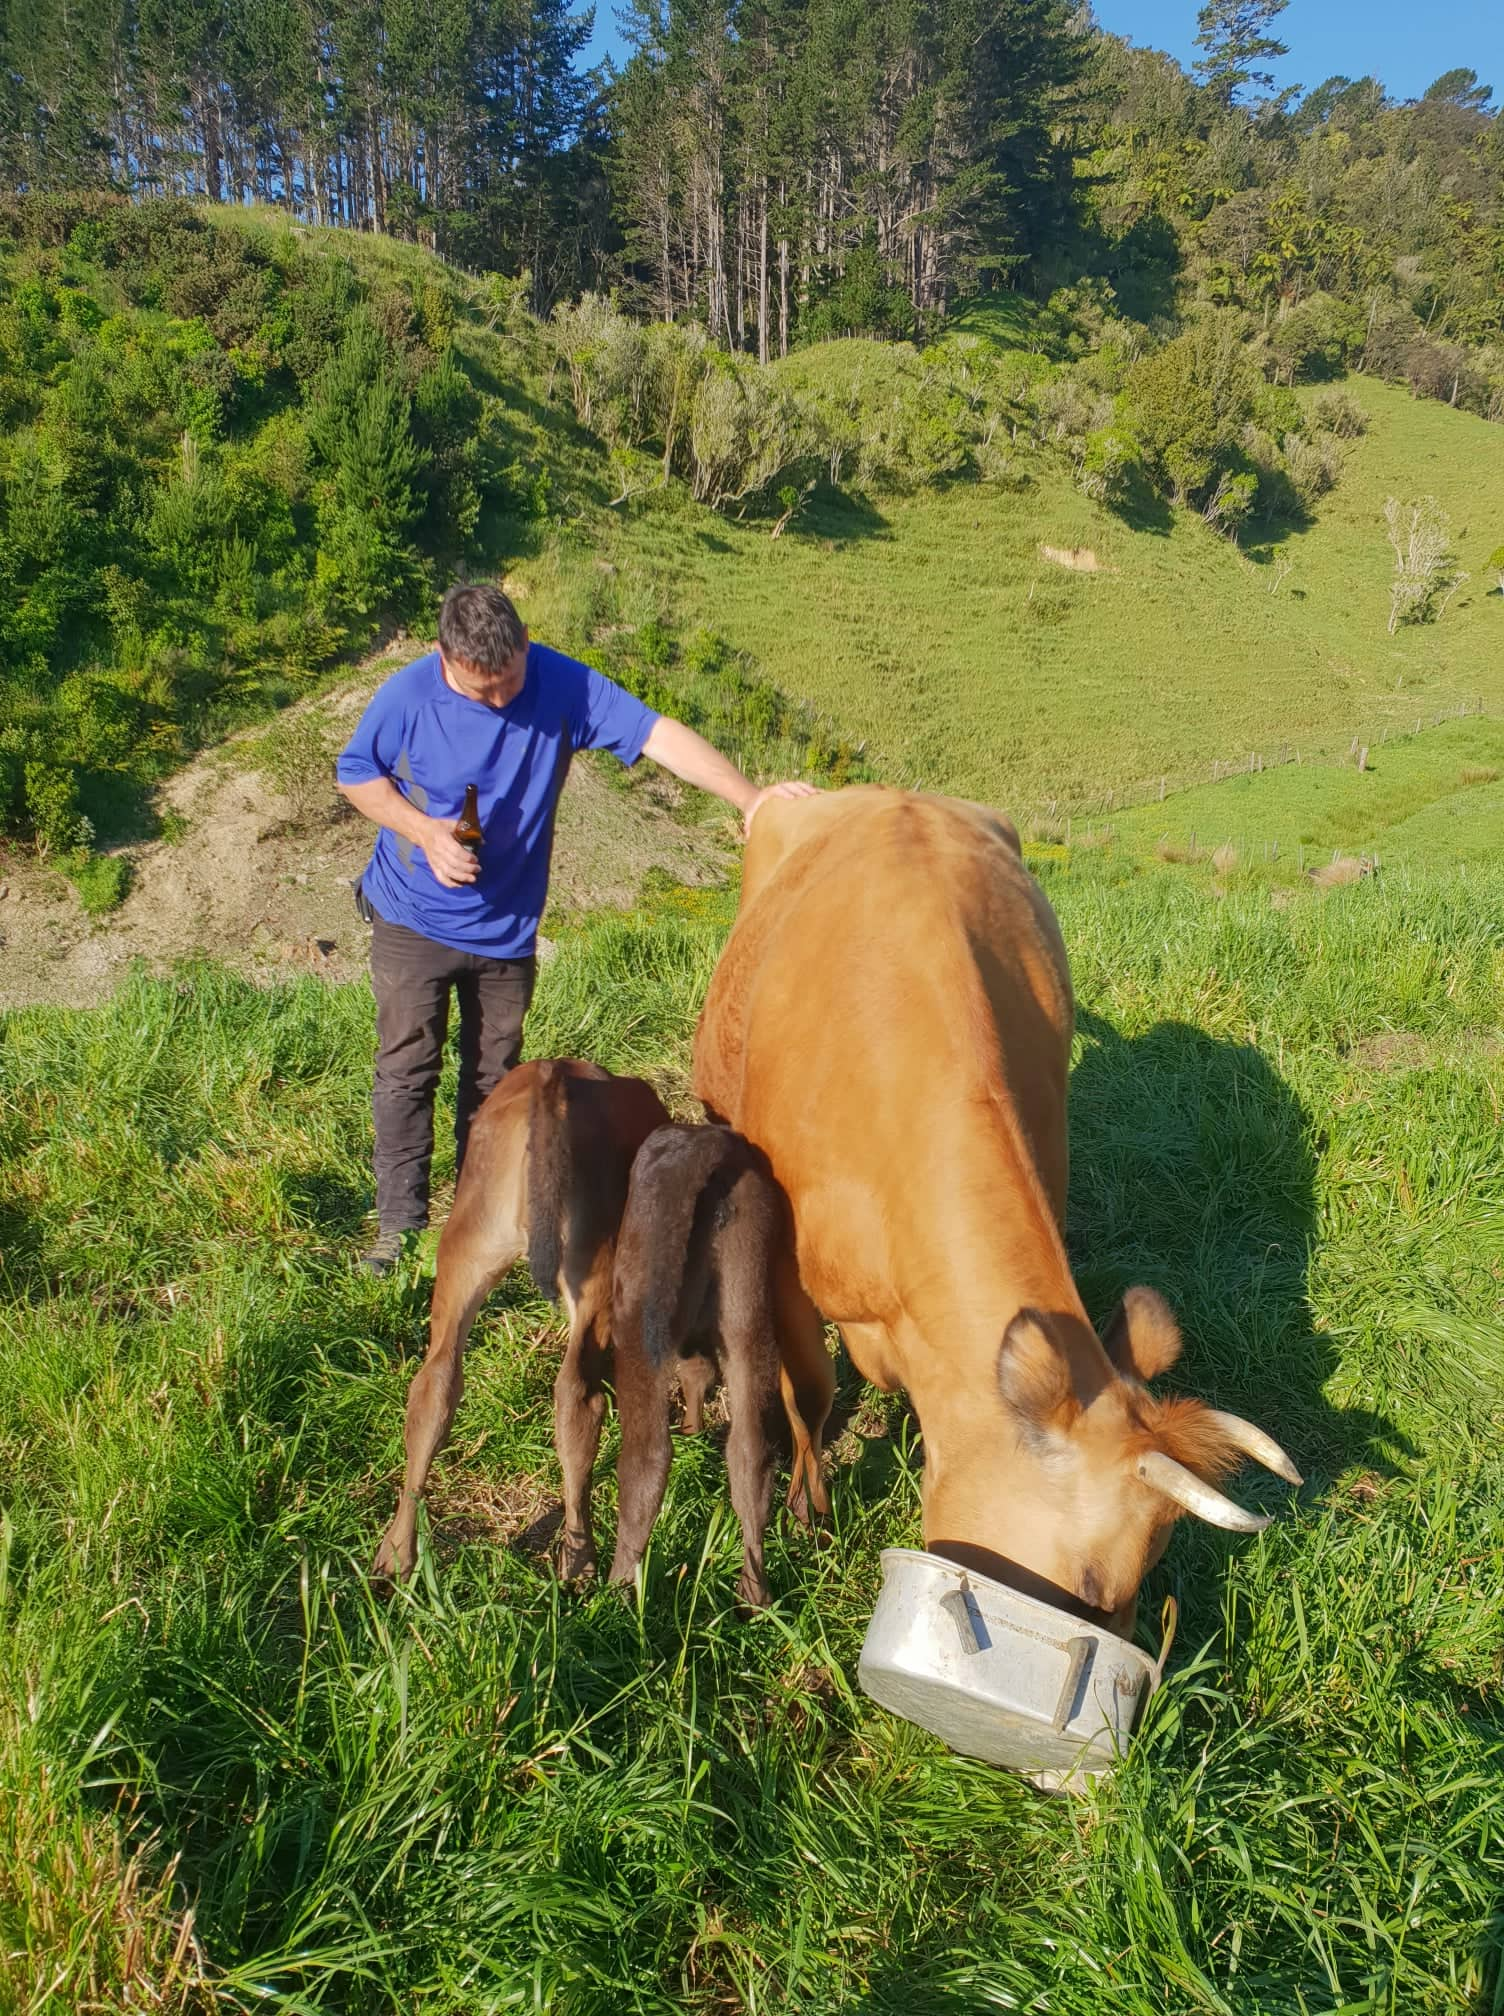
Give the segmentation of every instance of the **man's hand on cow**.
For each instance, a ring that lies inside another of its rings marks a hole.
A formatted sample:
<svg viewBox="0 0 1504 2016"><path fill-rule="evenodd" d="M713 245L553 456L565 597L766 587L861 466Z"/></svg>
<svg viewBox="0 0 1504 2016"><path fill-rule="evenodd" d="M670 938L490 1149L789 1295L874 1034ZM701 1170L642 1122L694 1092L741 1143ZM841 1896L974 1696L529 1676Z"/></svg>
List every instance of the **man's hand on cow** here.
<svg viewBox="0 0 1504 2016"><path fill-rule="evenodd" d="M770 785L760 790L747 806L744 815L744 832L750 833L753 821L760 808L767 800L775 798L796 799L817 795L817 787L803 781L791 780Z"/></svg>
<svg viewBox="0 0 1504 2016"><path fill-rule="evenodd" d="M429 865L436 879L442 887L453 889L467 886L476 880L480 872L480 863L477 857L455 839L452 828L454 822L436 818L428 820L422 845Z"/></svg>

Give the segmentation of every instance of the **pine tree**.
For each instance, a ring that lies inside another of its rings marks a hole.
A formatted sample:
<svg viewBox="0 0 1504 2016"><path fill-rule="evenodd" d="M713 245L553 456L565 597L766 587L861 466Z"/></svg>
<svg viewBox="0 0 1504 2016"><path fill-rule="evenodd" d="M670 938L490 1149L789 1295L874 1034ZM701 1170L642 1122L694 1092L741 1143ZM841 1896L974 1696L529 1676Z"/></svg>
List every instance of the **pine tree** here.
<svg viewBox="0 0 1504 2016"><path fill-rule="evenodd" d="M1223 106L1231 106L1238 92L1250 84L1265 92L1273 91L1274 79L1265 62L1288 54L1288 47L1269 34L1269 29L1288 4L1288 0L1208 0L1199 11L1196 45L1207 53L1193 66L1204 84Z"/></svg>

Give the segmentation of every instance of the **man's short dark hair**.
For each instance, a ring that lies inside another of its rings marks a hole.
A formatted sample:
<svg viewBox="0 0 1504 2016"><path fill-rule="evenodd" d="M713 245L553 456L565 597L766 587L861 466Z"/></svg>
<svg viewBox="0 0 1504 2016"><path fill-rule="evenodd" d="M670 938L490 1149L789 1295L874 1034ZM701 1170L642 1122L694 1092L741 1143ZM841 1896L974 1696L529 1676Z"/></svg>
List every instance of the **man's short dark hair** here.
<svg viewBox="0 0 1504 2016"><path fill-rule="evenodd" d="M526 628L509 598L493 585L453 585L443 598L438 621L439 648L446 659L484 673L500 673L526 644Z"/></svg>

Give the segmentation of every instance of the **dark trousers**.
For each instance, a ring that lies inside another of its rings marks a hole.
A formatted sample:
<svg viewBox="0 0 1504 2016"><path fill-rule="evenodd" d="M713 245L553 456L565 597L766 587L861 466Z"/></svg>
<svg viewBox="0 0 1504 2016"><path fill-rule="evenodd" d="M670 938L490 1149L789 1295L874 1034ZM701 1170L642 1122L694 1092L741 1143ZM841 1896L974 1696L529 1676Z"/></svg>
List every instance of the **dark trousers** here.
<svg viewBox="0 0 1504 2016"><path fill-rule="evenodd" d="M535 987L535 960L505 961L457 951L376 916L372 923L371 972L377 1007L377 1048L373 1092L378 1219L383 1232L426 1226L434 1132L434 1104L448 1024L451 987L460 1000L459 1070L455 1120L457 1173L462 1164L470 1125L483 1100L520 1057L524 1019Z"/></svg>

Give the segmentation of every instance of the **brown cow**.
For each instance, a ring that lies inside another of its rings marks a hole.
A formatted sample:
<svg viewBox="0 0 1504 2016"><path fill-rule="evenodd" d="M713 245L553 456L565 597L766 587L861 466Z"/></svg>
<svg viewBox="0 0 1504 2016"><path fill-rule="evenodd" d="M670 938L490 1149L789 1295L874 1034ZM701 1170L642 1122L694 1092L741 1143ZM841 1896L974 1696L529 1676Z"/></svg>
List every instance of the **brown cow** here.
<svg viewBox="0 0 1504 2016"><path fill-rule="evenodd" d="M798 1257L777 1284L784 1398L795 1437L793 1508L827 1510L818 1454L834 1385L817 1309L839 1325L856 1366L879 1387L908 1389L923 1428L925 1545L982 1572L1121 1625L1182 1510L1245 1532L1267 1524L1227 1500L1213 1485L1245 1453L1298 1484L1290 1459L1259 1429L1188 1398L1152 1398L1145 1383L1175 1362L1181 1338L1167 1305L1149 1289L1132 1289L1099 1341L1070 1275L1063 1239L1067 1171L1066 1088L1074 1011L1065 952L1053 911L1023 864L1016 830L995 812L944 798L862 787L761 807L748 844L738 918L709 988L694 1046L694 1087L708 1108L762 1147L793 1209Z"/></svg>
<svg viewBox="0 0 1504 2016"><path fill-rule="evenodd" d="M685 1394L685 1430L698 1430L705 1395L718 1372L726 1385L731 1420L726 1452L731 1499L742 1527L743 1563L737 1590L742 1603L756 1608L769 1600L762 1547L772 1493L773 1439L781 1416L778 1349L773 1327L772 1272L775 1250L785 1234L785 1208L760 1153L728 1128L675 1125L651 1134L637 1155L617 1247L613 1295L616 1400L621 1432L616 1550L610 1579L619 1584L633 1581L662 1502L670 1464L667 1390L676 1373Z"/></svg>
<svg viewBox="0 0 1504 2016"><path fill-rule="evenodd" d="M562 1297L570 1320L569 1340L555 1387L555 1434L563 1478L564 1524L560 1544L560 1572L570 1578L594 1567L588 1488L600 1435L610 1340L610 1295L615 1246L633 1159L642 1142L670 1116L648 1084L575 1059L526 1063L511 1072L484 1102L472 1125L462 1176L438 1247L428 1352L411 1385L406 1414L406 1469L400 1503L375 1560L376 1575L404 1579L412 1570L417 1507L434 1457L448 1433L463 1390L462 1351L484 1297L524 1251L539 1289Z"/></svg>

